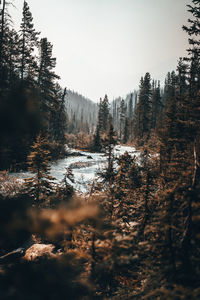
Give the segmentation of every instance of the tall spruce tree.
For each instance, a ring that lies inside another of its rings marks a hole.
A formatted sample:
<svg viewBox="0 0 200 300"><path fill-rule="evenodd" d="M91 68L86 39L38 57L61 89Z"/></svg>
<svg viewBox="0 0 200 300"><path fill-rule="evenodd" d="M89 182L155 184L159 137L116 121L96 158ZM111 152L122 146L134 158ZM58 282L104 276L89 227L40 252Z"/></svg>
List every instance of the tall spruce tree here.
<svg viewBox="0 0 200 300"><path fill-rule="evenodd" d="M97 123L98 121L99 130L102 131L103 129L103 111L102 98L100 98L100 101L98 105L98 118Z"/></svg>
<svg viewBox="0 0 200 300"><path fill-rule="evenodd" d="M160 84L158 81L158 86L156 86L153 88L152 95L152 112L151 119L152 125L150 126L154 129L155 129L161 116L162 107L163 105L161 101Z"/></svg>
<svg viewBox="0 0 200 300"><path fill-rule="evenodd" d="M131 121L133 117L133 93L131 93L128 105L128 116Z"/></svg>
<svg viewBox="0 0 200 300"><path fill-rule="evenodd" d="M65 103L67 95L67 90L65 87L64 92L61 87L57 84L56 87L55 94L54 103L51 107L51 118L50 120L52 124L50 124L50 128L52 129L51 134L55 141L64 147L64 146L66 142L65 133L67 129L68 124L67 123L67 113L65 109Z"/></svg>
<svg viewBox="0 0 200 300"><path fill-rule="evenodd" d="M19 36L17 32L13 29L11 29L8 38L8 52L7 60L8 68L8 72L7 77L8 75L8 81L9 89L12 89L18 84L19 80L18 66L19 58Z"/></svg>
<svg viewBox="0 0 200 300"><path fill-rule="evenodd" d="M119 135L121 136L119 136L121 140L123 140L124 134L125 125L126 119L126 107L124 99L122 99L120 105L120 121L119 119L120 123L120 131Z"/></svg>
<svg viewBox="0 0 200 300"><path fill-rule="evenodd" d="M109 122L109 101L107 96L106 94L102 102L102 117L101 115L102 121L102 129L104 133L107 130Z"/></svg>
<svg viewBox="0 0 200 300"><path fill-rule="evenodd" d="M28 3L24 0L23 11L22 15L23 13L22 21L20 27L20 32L19 37L20 35L19 43L20 59L19 63L20 77L22 82L25 79L30 78L32 85L37 75L36 70L37 72L37 64L35 55L35 51L36 47L38 44L38 37L39 33L35 31L33 22L33 18L29 8Z"/></svg>
<svg viewBox="0 0 200 300"><path fill-rule="evenodd" d="M111 118L110 116L109 125L106 134L102 142L107 156L107 165L105 169L105 171L103 175L105 182L108 182L110 187L112 187L114 180L115 173L114 172L114 146L116 145L117 141L116 134L114 131L114 127L113 127Z"/></svg>
<svg viewBox="0 0 200 300"><path fill-rule="evenodd" d="M199 43L200 29L200 16L199 18L200 10L200 1L198 0L192 0L192 5L187 5L188 9L188 11L192 14L193 18L188 20L189 24L189 26L183 26L183 30L184 30L188 33L189 37L188 41L189 41L190 48L186 51L188 51L188 56L185 60L190 62L190 92L196 93L200 88L200 63L199 65L200 59L200 47Z"/></svg>
<svg viewBox="0 0 200 300"><path fill-rule="evenodd" d="M152 107L151 98L151 77L149 73L145 73L144 79L142 76L140 83L140 88L137 106L136 105L135 116L135 134L137 138L142 138L149 135L149 133L151 126L151 105Z"/></svg>
<svg viewBox="0 0 200 300"><path fill-rule="evenodd" d="M39 66L37 83L40 88L41 96L41 109L44 111L48 111L53 104L55 96L55 80L60 78L59 77L59 76L55 74L54 70L56 65L56 58L52 57L52 50L53 46L52 45L47 39L48 38L43 38L40 40L39 49Z"/></svg>

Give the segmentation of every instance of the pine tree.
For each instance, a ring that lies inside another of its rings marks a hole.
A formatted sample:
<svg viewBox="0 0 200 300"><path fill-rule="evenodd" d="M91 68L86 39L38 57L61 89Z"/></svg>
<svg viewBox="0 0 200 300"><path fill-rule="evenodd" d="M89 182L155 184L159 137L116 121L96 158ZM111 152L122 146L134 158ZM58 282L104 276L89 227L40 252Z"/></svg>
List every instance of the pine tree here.
<svg viewBox="0 0 200 300"><path fill-rule="evenodd" d="M102 132L106 132L107 128L108 128L109 116L109 103L107 95L106 94L103 100L102 101L102 105L101 103L102 107L100 112L102 115L101 114L102 125L102 129L101 127Z"/></svg>
<svg viewBox="0 0 200 300"><path fill-rule="evenodd" d="M151 78L149 73L146 73L144 79L142 76L140 83L140 88L138 101L135 112L136 117L135 120L135 136L141 138L146 137L144 136L148 137L151 125Z"/></svg>
<svg viewBox="0 0 200 300"><path fill-rule="evenodd" d="M52 192L52 182L54 179L50 174L50 168L49 164L50 160L50 152L48 149L48 141L40 135L38 135L36 140L32 147L32 150L27 159L28 167L29 171L34 174L34 176L26 180L25 189L28 194L32 196L37 205L45 204L45 201L47 201L48 197Z"/></svg>
<svg viewBox="0 0 200 300"><path fill-rule="evenodd" d="M161 100L160 88L160 84L159 82L157 87L156 85L152 92L152 113L151 120L152 124L151 126L154 130L157 126L158 122L161 117L162 105L163 107Z"/></svg>
<svg viewBox="0 0 200 300"><path fill-rule="evenodd" d="M103 127L103 111L102 98L100 98L100 101L98 105L99 109L98 110L98 118L97 122L98 122L99 129L102 133Z"/></svg>
<svg viewBox="0 0 200 300"><path fill-rule="evenodd" d="M113 183L115 174L114 171L114 146L116 145L117 141L116 134L115 134L111 119L110 118L109 124L108 131L107 129L106 135L102 141L105 152L107 156L107 165L104 171L103 177L104 177L105 182L109 182L108 183L111 188Z"/></svg>
<svg viewBox="0 0 200 300"><path fill-rule="evenodd" d="M29 8L28 4L25 0L24 2L23 9L23 15L22 22L20 26L20 37L19 41L20 59L19 66L21 82L22 80L30 78L33 85L33 83L36 77L37 64L34 52L38 43L38 37L39 33L35 31L33 21L32 15Z"/></svg>
<svg viewBox="0 0 200 300"><path fill-rule="evenodd" d="M133 162L133 158L127 153L129 152L125 152L124 154L120 156L117 160L119 167L117 171L117 173L115 177L115 196L116 198L121 200L121 205L123 205L123 197L125 197L130 189L129 180L129 174L131 166Z"/></svg>
<svg viewBox="0 0 200 300"><path fill-rule="evenodd" d="M57 114L57 122L56 127L55 140L60 143L60 144L65 145L66 142L65 133L67 129L68 124L67 123L67 113L65 109L65 104L67 93L67 89L65 88L62 94L60 92L60 96Z"/></svg>
<svg viewBox="0 0 200 300"><path fill-rule="evenodd" d="M128 116L131 121L133 117L133 93L131 93L128 106Z"/></svg>
<svg viewBox="0 0 200 300"><path fill-rule="evenodd" d="M50 42L48 42L47 38L43 38L40 40L39 55L39 63L38 78L37 83L40 88L41 94L41 107L42 111L49 111L49 109L53 106L54 102L55 94L55 79L59 79L59 76L55 74L54 70L56 66L56 58L52 57L52 49L53 47Z"/></svg>
<svg viewBox="0 0 200 300"><path fill-rule="evenodd" d="M126 144L128 142L130 133L129 128L130 130L129 119L127 118L126 117L125 122L123 136L123 143Z"/></svg>
<svg viewBox="0 0 200 300"><path fill-rule="evenodd" d="M166 266L165 269L172 278L180 276L178 272L181 272L181 280L190 284L195 285L195 277L199 276L199 270L195 268L194 257L199 251L196 235L198 225L194 221L199 215L199 206L198 204L200 192L199 185L200 176L199 159L199 122L200 118L199 111L200 104L199 93L199 50L198 41L193 36L198 36L199 32L199 22L198 18L200 9L199 5L200 1L192 1L196 7L189 6L189 10L195 16L195 20L189 20L190 27L183 26L190 36L189 42L193 47L189 51L189 57L184 60L180 59L178 66L178 76L173 72L169 74L166 81L165 100L166 105L165 114L165 121L163 127L161 148L163 147L161 155L161 164L163 193L161 193L162 205L161 209L163 218L160 216L160 223L165 229L160 231L164 238L163 242L165 245L166 249L162 254L162 259ZM188 66L185 61L189 63Z"/></svg>
<svg viewBox="0 0 200 300"><path fill-rule="evenodd" d="M123 139L124 135L123 137L125 127L126 117L126 107L124 99L122 99L120 105L120 132L119 136L122 141Z"/></svg>
<svg viewBox="0 0 200 300"><path fill-rule="evenodd" d="M17 85L19 81L18 67L19 57L19 36L17 32L13 29L11 29L9 34L8 41L8 56L7 60L8 66L8 79L9 89L11 89Z"/></svg>
<svg viewBox="0 0 200 300"><path fill-rule="evenodd" d="M0 18L1 16L0 23L0 92L2 92L8 88L8 80L9 80L8 76L9 68L8 64L9 54L8 55L9 47L9 39L11 38L10 34L11 34L10 26L11 18L8 13L8 7L10 3L8 1L4 0L0 4L0 6L2 6L0 10Z"/></svg>
<svg viewBox="0 0 200 300"><path fill-rule="evenodd" d="M198 0L192 0L192 5L187 5L188 9L189 12L193 15L193 19L189 19L189 26L183 26L183 30L187 32L189 36L188 42L191 47L187 50L188 52L188 56L186 59L186 61L190 62L190 93L194 93L195 94L200 88L200 53L199 38L198 40L200 33L200 20L199 16L200 10L200 1Z"/></svg>
<svg viewBox="0 0 200 300"><path fill-rule="evenodd" d="M117 120L118 122L117 117L117 105L116 101L113 101L113 124L115 129L117 126Z"/></svg>
<svg viewBox="0 0 200 300"><path fill-rule="evenodd" d="M180 57L177 68L178 74L177 83L178 81L179 93L181 99L185 94L186 94L188 89L187 82L188 65L187 64L182 57L181 59Z"/></svg>
<svg viewBox="0 0 200 300"><path fill-rule="evenodd" d="M143 211L141 224L140 233L141 234L143 235L146 226L150 218L150 201L152 197L151 195L152 191L153 181L153 162L150 156L148 149L147 148L141 153L140 160L142 174L143 184L141 189L143 206Z"/></svg>
<svg viewBox="0 0 200 300"><path fill-rule="evenodd" d="M59 84L55 85L55 91L54 98L52 98L52 103L49 109L49 115L50 113L48 125L48 130L51 136L51 140L57 142L59 145L64 147L64 145L66 142L65 133L67 129L68 124L67 123L67 114L65 108L65 103L67 92L66 88L65 87L64 92Z"/></svg>
<svg viewBox="0 0 200 300"><path fill-rule="evenodd" d="M103 151L102 150L102 146L100 132L99 125L97 125L96 130L94 137L93 145L92 146L92 151L99 152Z"/></svg>
<svg viewBox="0 0 200 300"><path fill-rule="evenodd" d="M187 79L189 83L188 91L183 99L182 108L180 115L179 122L184 131L184 147L187 159L191 169L188 174L191 179L187 187L185 198L186 198L187 216L185 224L186 224L182 241L183 258L185 255L187 259L183 259L184 270L189 274L194 273L194 266L191 262L194 248L197 254L199 252L198 243L196 237L198 229L198 222L194 222L194 220L199 218L200 212L199 204L200 192L200 188L199 184L200 180L200 132L199 128L200 112L200 98L199 94L200 84L200 49L199 45L200 27L200 1L196 0L192 0L193 5L188 5L188 11L193 15L193 19L188 20L190 24L189 27L183 25L183 29L189 34L189 43L192 47L188 49L188 57L184 59L190 65L188 66L182 63L181 67L182 81L183 82L181 92L185 86L186 74L187 70ZM200 271L196 269L195 272Z"/></svg>
<svg viewBox="0 0 200 300"><path fill-rule="evenodd" d="M39 64L37 84L40 89L40 109L46 118L46 126L45 130L51 135L51 139L63 145L65 144L65 133L67 124L66 123L67 119L65 109L66 87L63 92L62 89L59 85L56 80L59 79L59 76L55 74L54 70L56 66L56 58L52 57L52 51L53 47L51 43L45 38L41 38L39 46Z"/></svg>

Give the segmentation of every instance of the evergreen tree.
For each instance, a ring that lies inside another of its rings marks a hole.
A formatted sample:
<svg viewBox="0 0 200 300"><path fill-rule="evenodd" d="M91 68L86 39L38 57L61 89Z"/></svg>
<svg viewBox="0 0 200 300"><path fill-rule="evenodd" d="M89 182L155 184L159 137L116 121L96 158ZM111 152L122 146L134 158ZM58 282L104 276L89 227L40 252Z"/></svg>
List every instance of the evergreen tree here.
<svg viewBox="0 0 200 300"><path fill-rule="evenodd" d="M150 201L152 197L151 194L152 194L153 186L153 178L154 180L153 171L153 161L150 156L148 149L144 149L144 150L141 154L140 160L142 175L142 187L140 191L141 191L143 199L142 198L143 206L142 220L141 223L140 234L143 234L146 226L150 218Z"/></svg>
<svg viewBox="0 0 200 300"><path fill-rule="evenodd" d="M117 105L116 101L113 101L113 122L115 129L117 126L117 120L118 122L117 117Z"/></svg>
<svg viewBox="0 0 200 300"><path fill-rule="evenodd" d="M174 71L170 72L168 72L166 77L165 80L164 91L162 99L163 104L165 108L167 107L167 103L169 98L175 93L175 88L177 81L177 77Z"/></svg>
<svg viewBox="0 0 200 300"><path fill-rule="evenodd" d="M98 117L97 124L98 130L101 135L106 132L108 127L109 121L109 104L108 99L106 94L103 100L100 97L99 109L98 113Z"/></svg>
<svg viewBox="0 0 200 300"><path fill-rule="evenodd" d="M50 42L48 42L47 38L42 38L40 42L39 54L39 63L38 78L37 83L40 88L41 94L41 107L42 111L49 111L53 105L55 100L55 79L59 79L59 76L56 75L54 71L56 64L56 58L52 57L52 49L53 47Z"/></svg>
<svg viewBox="0 0 200 300"><path fill-rule="evenodd" d="M30 151L30 148L38 133L43 127L43 117L40 113L39 108L39 97L38 90L33 88L29 90L24 89L21 85L17 84L16 87L12 87L6 95L0 102L0 120L1 124L0 129L0 141L1 147L0 156L0 165L6 169L13 168L18 170L20 167L24 169L27 155Z"/></svg>
<svg viewBox="0 0 200 300"><path fill-rule="evenodd" d="M130 128L129 124L129 120L127 117L125 120L124 130L123 137L123 143L126 144L128 142L129 138L129 128Z"/></svg>
<svg viewBox="0 0 200 300"><path fill-rule="evenodd" d="M122 99L120 105L120 139L123 140L123 136L125 127L126 117L126 108L124 99Z"/></svg>
<svg viewBox="0 0 200 300"><path fill-rule="evenodd" d="M6 0L3 0L3 3L1 3L0 4L2 4L1 11L1 25L0 29L1 27L0 36L0 64L2 65L4 43L5 29L6 26L5 25L6 21L5 23L6 6Z"/></svg>
<svg viewBox="0 0 200 300"><path fill-rule="evenodd" d="M158 83L158 86L155 86L152 92L152 114L151 119L152 125L150 126L154 129L155 129L158 123L159 119L161 116L162 106L160 90L160 83Z"/></svg>
<svg viewBox="0 0 200 300"><path fill-rule="evenodd" d="M123 197L125 197L127 195L130 188L129 181L129 175L131 166L133 162L133 158L127 153L129 152L125 152L124 154L120 156L117 160L119 167L117 171L117 173L115 177L115 196L116 198L121 200L120 204L123 205Z"/></svg>
<svg viewBox="0 0 200 300"><path fill-rule="evenodd" d="M108 182L111 188L114 180L115 173L114 172L114 146L116 145L117 141L117 140L112 123L110 118L109 125L109 127L104 138L102 142L107 156L107 165L103 175L105 183L106 182Z"/></svg>
<svg viewBox="0 0 200 300"><path fill-rule="evenodd" d="M97 120L99 128L99 129L102 133L103 127L103 111L102 98L100 98L100 101L98 105L99 108L98 113L98 122Z"/></svg>
<svg viewBox="0 0 200 300"><path fill-rule="evenodd" d="M135 108L138 102L138 93L136 93L135 96L135 103L134 108Z"/></svg>
<svg viewBox="0 0 200 300"><path fill-rule="evenodd" d="M172 88L168 98L167 99L167 105L166 107L164 119L163 126L160 130L161 143L160 148L160 166L161 170L166 171L166 164L170 163L171 159L171 155L175 146L177 142L177 138L179 134L179 132L177 124L177 106L175 88L176 87Z"/></svg>
<svg viewBox="0 0 200 300"><path fill-rule="evenodd" d="M139 98L140 122L139 126L141 126L141 136L142 136L146 133L148 133L150 125L150 119L151 101L151 78L149 73L146 73L145 75L143 84L141 86L140 95L139 93Z"/></svg>
<svg viewBox="0 0 200 300"><path fill-rule="evenodd" d="M8 63L9 55L8 50L9 52L9 39L11 38L10 34L11 32L9 24L10 24L11 20L11 19L8 13L8 7L10 3L8 1L4 0L0 4L0 18L1 16L0 23L0 94L8 88L8 76L9 68Z"/></svg>
<svg viewBox="0 0 200 300"><path fill-rule="evenodd" d="M140 83L140 88L138 102L135 111L135 122L134 127L135 127L134 131L137 138L142 138L149 135L149 133L151 126L151 109L152 105L151 100L151 78L149 73L146 73L144 79L142 76Z"/></svg>
<svg viewBox="0 0 200 300"><path fill-rule="evenodd" d="M17 32L13 29L11 29L9 34L8 41L8 56L7 60L8 66L8 79L9 89L11 89L17 85L18 85L19 81L18 67L19 57L19 36Z"/></svg>
<svg viewBox="0 0 200 300"><path fill-rule="evenodd" d="M194 267L191 260L194 253L193 251L199 252L198 243L196 236L198 229L198 222L193 221L198 218L200 214L199 205L198 205L200 194L200 188L199 184L200 180L200 132L199 128L200 112L200 98L199 94L200 84L200 53L199 40L198 40L200 33L200 1L196 0L192 0L193 5L188 5L188 11L193 15L193 19L189 19L190 27L183 26L183 29L189 34L189 43L192 47L188 49L188 56L185 60L189 63L189 66L181 65L182 82L183 82L182 86L185 87L185 74L188 69L187 80L189 83L188 91L183 99L181 108L182 108L179 119L179 124L184 132L184 136L182 140L184 144L185 156L190 166L189 178L191 179L187 187L185 198L186 198L187 216L185 224L186 224L182 242L183 258L186 254L187 259L182 261L185 266L184 270L190 275L198 270L194 271ZM184 171L186 162L183 165Z"/></svg>
<svg viewBox="0 0 200 300"><path fill-rule="evenodd" d="M187 5L188 9L189 12L193 15L193 19L189 19L189 26L183 26L183 30L187 32L189 36L189 39L188 39L190 47L187 51L188 51L188 56L185 60L189 62L190 62L189 77L190 75L190 93L194 93L195 94L200 88L200 52L199 39L198 39L200 35L200 20L199 16L200 10L200 1L198 0L192 0L192 5Z"/></svg>
<svg viewBox="0 0 200 300"><path fill-rule="evenodd" d="M187 80L188 66L182 57L181 59L180 57L177 68L178 74L177 82L178 84L179 90L179 94L180 98L184 97L184 96L187 92L188 88L187 84Z"/></svg>
<svg viewBox="0 0 200 300"><path fill-rule="evenodd" d="M128 107L128 116L131 121L133 117L133 93L131 93L129 102Z"/></svg>
<svg viewBox="0 0 200 300"><path fill-rule="evenodd" d="M38 43L38 37L39 33L35 31L33 21L32 15L29 8L28 4L25 0L24 2L23 9L23 15L22 22L20 26L20 35L19 43L20 59L19 66L21 82L22 80L30 78L32 85L36 77L36 71L38 67L37 66L35 54L34 52Z"/></svg>
<svg viewBox="0 0 200 300"><path fill-rule="evenodd" d="M40 135L38 135L36 140L32 147L32 150L27 159L28 165L28 169L32 174L33 172L34 176L26 180L25 186L25 190L33 197L37 205L45 204L45 201L52 192L52 182L54 179L50 174L50 168L49 164L50 160L50 152L48 149L48 141Z"/></svg>
<svg viewBox="0 0 200 300"><path fill-rule="evenodd" d="M55 141L56 141L64 146L66 142L65 133L67 129L67 113L65 109L65 103L67 92L66 87L63 92L62 94L61 89L58 85L58 90L59 88L60 92L61 93L57 92L59 94L58 103L58 107L56 113L55 120L54 125L55 123L54 136Z"/></svg>
<svg viewBox="0 0 200 300"><path fill-rule="evenodd" d="M107 128L108 128L109 116L109 103L107 95L106 94L100 105L100 128L102 132L106 132Z"/></svg>
<svg viewBox="0 0 200 300"><path fill-rule="evenodd" d="M93 145L92 146L92 150L96 152L101 152L102 150L102 146L100 132L99 125L97 125L96 130L94 137Z"/></svg>

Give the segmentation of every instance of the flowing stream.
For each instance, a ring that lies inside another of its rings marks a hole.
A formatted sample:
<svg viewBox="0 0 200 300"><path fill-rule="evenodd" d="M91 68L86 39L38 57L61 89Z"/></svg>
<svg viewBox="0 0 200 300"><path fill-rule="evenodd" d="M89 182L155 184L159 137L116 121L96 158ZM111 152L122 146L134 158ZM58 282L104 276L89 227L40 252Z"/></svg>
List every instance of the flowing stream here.
<svg viewBox="0 0 200 300"><path fill-rule="evenodd" d="M55 179L57 183L60 183L63 179L67 169L70 167L73 173L74 177L74 182L69 182L78 192L83 193L87 192L91 188L92 184L96 177L98 170L102 170L106 163L106 157L104 153L93 153L82 151L78 151L74 149L67 149L69 153L71 152L74 156L72 155L58 161L51 163L51 174ZM134 156L134 155L138 156L139 152L136 151L134 147L127 146L117 145L114 150L115 157L117 157L123 154L127 151L130 155ZM27 178L33 176L28 172L22 172L18 173L12 173L11 176L15 176L19 179Z"/></svg>

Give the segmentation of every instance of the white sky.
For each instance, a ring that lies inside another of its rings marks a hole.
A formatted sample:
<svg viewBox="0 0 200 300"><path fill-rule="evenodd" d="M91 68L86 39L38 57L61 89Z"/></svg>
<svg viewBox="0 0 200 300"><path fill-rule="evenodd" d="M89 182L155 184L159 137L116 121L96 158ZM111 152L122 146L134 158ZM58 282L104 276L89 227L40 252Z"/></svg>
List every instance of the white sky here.
<svg viewBox="0 0 200 300"><path fill-rule="evenodd" d="M57 59L57 74L61 76L61 85L76 91L96 102L107 93L110 100L118 96L124 96L130 91L138 88L140 79L146 72L150 72L153 78L164 80L166 73L176 68L178 57L185 55L187 46L187 34L182 31L182 25L187 23L188 16L186 4L190 4L192 0L56 0L27 0L34 19L35 29L41 32L41 37L47 37L54 47L54 55ZM13 0L16 8L9 10L18 29L21 20L23 0Z"/></svg>

